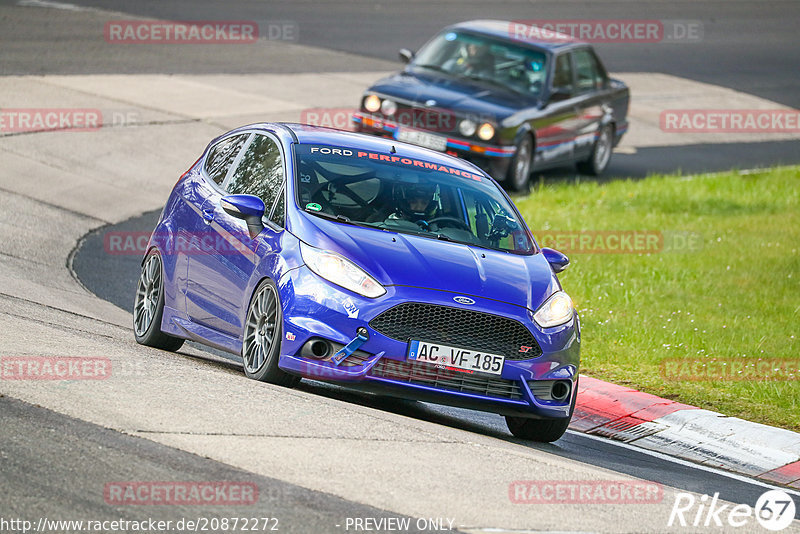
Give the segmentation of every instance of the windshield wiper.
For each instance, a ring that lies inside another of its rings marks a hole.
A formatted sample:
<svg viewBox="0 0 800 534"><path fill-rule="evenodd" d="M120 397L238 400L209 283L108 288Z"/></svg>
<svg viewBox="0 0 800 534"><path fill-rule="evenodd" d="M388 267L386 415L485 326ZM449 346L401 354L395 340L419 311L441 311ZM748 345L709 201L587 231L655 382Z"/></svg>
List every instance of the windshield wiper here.
<svg viewBox="0 0 800 534"><path fill-rule="evenodd" d="M356 224L352 223L351 219L343 215L339 214L335 215L324 212L316 212L307 210L303 210L308 213L325 218L336 221L351 224Z"/></svg>
<svg viewBox="0 0 800 534"><path fill-rule="evenodd" d="M489 77L471 74L466 76L469 79L478 81L487 82L493 85L501 87L507 89L513 89L505 84L493 78Z"/></svg>

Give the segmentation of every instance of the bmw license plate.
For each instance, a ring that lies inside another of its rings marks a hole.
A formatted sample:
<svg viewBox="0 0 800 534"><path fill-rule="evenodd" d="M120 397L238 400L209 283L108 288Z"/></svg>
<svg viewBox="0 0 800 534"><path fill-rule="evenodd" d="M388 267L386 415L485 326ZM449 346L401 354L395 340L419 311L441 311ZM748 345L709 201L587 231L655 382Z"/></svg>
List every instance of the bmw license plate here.
<svg viewBox="0 0 800 534"><path fill-rule="evenodd" d="M409 342L408 359L423 363L448 367L497 375L501 375L505 357L501 355L491 354L421 341L413 340Z"/></svg>
<svg viewBox="0 0 800 534"><path fill-rule="evenodd" d="M439 151L446 151L447 139L444 137L414 130L398 129L396 136L397 140L410 143L427 148Z"/></svg>

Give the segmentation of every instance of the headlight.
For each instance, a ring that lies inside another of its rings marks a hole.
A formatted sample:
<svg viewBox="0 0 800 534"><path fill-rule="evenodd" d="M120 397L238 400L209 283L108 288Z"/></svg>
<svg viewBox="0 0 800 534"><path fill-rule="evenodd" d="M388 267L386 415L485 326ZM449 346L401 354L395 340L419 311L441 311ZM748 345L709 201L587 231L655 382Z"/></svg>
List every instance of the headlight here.
<svg viewBox="0 0 800 534"><path fill-rule="evenodd" d="M380 107L381 111L384 115L391 116L397 111L397 105L393 100L386 99L381 103Z"/></svg>
<svg viewBox="0 0 800 534"><path fill-rule="evenodd" d="M555 293L543 303L533 316L536 323L543 328L547 328L557 326L567 322L573 317L574 309L573 304L569 296L564 291L559 291Z"/></svg>
<svg viewBox="0 0 800 534"><path fill-rule="evenodd" d="M469 119L465 119L459 122L458 129L463 136L468 137L474 135L477 127L474 121Z"/></svg>
<svg viewBox="0 0 800 534"><path fill-rule="evenodd" d="M487 141L493 138L495 133L495 129L492 125L488 123L483 123L478 130L478 137L483 140Z"/></svg>
<svg viewBox="0 0 800 534"><path fill-rule="evenodd" d="M367 111L372 112L377 112L381 107L381 101L378 96L373 94L368 96L364 101L364 106Z"/></svg>
<svg viewBox="0 0 800 534"><path fill-rule="evenodd" d="M301 253L304 261L311 271L323 278L346 289L370 298L378 298L387 292L381 285L368 274L348 260L337 254L312 247L301 242Z"/></svg>

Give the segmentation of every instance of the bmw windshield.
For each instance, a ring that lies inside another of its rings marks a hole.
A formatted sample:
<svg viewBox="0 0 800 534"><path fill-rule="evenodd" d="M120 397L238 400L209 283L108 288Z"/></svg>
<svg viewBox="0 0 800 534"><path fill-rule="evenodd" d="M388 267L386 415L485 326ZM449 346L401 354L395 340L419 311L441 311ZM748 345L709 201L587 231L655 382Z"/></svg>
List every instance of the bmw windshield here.
<svg viewBox="0 0 800 534"><path fill-rule="evenodd" d="M297 164L296 186L299 207L309 213L343 222L521 254L532 253L532 244L524 225L507 199L493 182L481 174L427 161L352 148L305 144L294 145Z"/></svg>
<svg viewBox="0 0 800 534"><path fill-rule="evenodd" d="M502 86L524 95L538 97L545 84L546 68L546 57L544 53L514 44L491 39L482 35L453 31L448 31L437 36L416 55L411 66L415 68L432 70Z"/></svg>

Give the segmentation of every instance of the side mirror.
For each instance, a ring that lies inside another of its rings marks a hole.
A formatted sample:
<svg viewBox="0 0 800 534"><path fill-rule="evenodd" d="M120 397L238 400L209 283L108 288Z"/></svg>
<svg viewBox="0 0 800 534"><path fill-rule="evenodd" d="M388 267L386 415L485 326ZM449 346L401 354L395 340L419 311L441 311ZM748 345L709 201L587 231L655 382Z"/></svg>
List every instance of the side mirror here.
<svg viewBox="0 0 800 534"><path fill-rule="evenodd" d="M404 48L403 48L398 51L399 57L402 62L407 64L408 63L414 58L414 52L408 49Z"/></svg>
<svg viewBox="0 0 800 534"><path fill-rule="evenodd" d="M262 223L262 219L266 211L266 207L262 199L256 196L240 194L241 195L227 195L220 200L220 205L225 212L236 218L244 220L247 224L249 232L251 238L255 238L264 228Z"/></svg>
<svg viewBox="0 0 800 534"><path fill-rule="evenodd" d="M570 261L568 257L562 253L554 249L544 247L540 250L550 265L554 273L559 273L565 270L569 265Z"/></svg>

